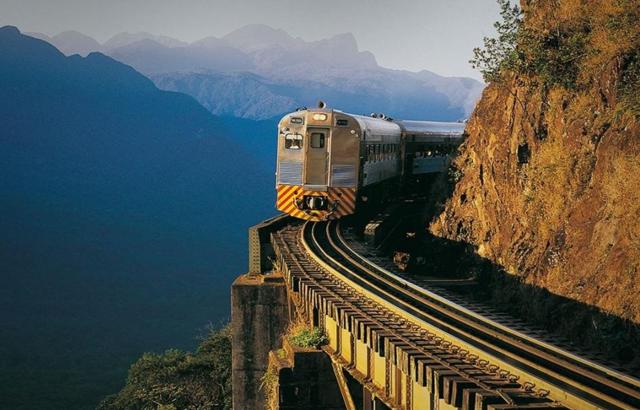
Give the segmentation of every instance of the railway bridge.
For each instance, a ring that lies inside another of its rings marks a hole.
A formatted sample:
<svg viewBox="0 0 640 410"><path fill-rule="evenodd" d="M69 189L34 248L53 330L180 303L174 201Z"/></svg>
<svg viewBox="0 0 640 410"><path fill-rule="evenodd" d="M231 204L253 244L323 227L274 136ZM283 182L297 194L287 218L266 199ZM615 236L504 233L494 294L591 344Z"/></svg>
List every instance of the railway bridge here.
<svg viewBox="0 0 640 410"><path fill-rule="evenodd" d="M508 318L488 314L479 307L423 287L375 263L345 237L340 222L303 222L280 216L249 229L250 250L249 273L238 278L232 288L233 370L234 409L280 408L335 409L561 409L623 409L640 408L640 380L610 364L574 350ZM328 342L319 349L294 347L286 335L292 323L303 323L307 326L322 329Z"/></svg>

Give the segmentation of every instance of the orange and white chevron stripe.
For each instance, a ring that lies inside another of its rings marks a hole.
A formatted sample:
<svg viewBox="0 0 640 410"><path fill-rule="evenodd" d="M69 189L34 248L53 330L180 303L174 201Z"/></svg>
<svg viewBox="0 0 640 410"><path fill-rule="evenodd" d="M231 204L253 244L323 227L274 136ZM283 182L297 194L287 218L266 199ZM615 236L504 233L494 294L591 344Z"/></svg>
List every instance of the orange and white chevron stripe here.
<svg viewBox="0 0 640 410"><path fill-rule="evenodd" d="M353 188L335 188L329 187L327 191L314 191L304 190L303 187L294 185L277 185L277 209L296 218L313 221L319 221L332 219L336 219L355 213L356 199L356 190ZM304 197L305 195L320 196L327 197L329 202L329 209L333 209L334 204L338 204L335 211L309 210L300 210L296 205L296 199Z"/></svg>

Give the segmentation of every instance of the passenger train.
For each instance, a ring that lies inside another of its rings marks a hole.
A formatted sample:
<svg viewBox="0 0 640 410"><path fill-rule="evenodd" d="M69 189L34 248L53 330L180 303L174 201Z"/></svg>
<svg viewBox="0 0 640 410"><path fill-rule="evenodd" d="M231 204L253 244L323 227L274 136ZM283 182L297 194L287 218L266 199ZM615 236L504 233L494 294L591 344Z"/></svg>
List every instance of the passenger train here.
<svg viewBox="0 0 640 410"><path fill-rule="evenodd" d="M402 184L419 175L440 172L446 168L450 154L457 149L463 138L465 124L453 122L407 121L394 120L381 114L373 114L369 116L355 115L328 108L321 101L315 109L303 108L284 116L278 124L276 187L277 193L276 206L278 210L297 218L313 221L336 219L353 214L360 208L398 192Z"/></svg>

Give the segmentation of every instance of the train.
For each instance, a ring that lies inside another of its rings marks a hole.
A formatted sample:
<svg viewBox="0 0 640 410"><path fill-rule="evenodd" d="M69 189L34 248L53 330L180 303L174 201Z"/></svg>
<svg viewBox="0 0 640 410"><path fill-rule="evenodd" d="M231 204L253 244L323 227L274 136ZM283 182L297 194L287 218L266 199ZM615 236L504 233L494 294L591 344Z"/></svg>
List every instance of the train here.
<svg viewBox="0 0 640 410"><path fill-rule="evenodd" d="M356 213L360 208L367 207L396 195L408 181L421 175L442 172L447 166L450 158L464 138L465 123L461 122L448 122L396 120L383 114L357 115L330 108L323 102L319 102L317 108L301 108L284 116L278 123L276 174L276 207L279 211L297 218L310 221L323 221L342 218Z"/></svg>

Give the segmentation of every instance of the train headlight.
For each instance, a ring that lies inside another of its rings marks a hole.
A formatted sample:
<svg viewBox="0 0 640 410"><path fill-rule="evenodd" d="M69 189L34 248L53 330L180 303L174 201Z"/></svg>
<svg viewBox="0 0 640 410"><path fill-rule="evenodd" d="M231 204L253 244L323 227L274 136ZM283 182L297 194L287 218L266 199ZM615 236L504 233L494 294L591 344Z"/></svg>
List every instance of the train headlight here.
<svg viewBox="0 0 640 410"><path fill-rule="evenodd" d="M327 119L327 114L319 113L317 113L313 115L313 119L317 121L326 121Z"/></svg>

